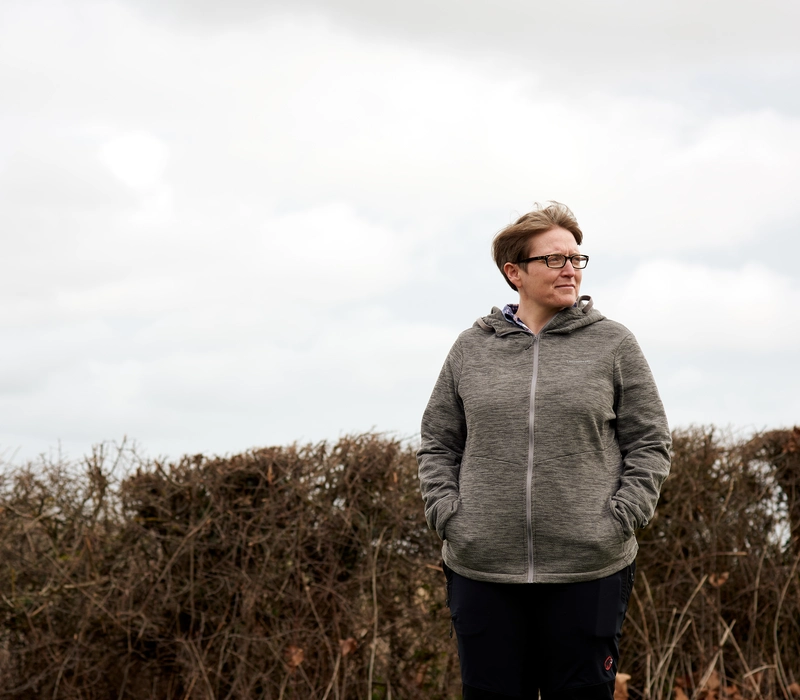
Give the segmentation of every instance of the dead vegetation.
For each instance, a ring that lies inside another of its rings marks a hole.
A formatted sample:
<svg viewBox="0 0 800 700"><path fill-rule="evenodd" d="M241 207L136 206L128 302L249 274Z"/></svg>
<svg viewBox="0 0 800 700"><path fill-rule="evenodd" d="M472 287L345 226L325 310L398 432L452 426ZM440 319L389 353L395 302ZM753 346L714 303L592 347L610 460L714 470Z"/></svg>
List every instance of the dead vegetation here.
<svg viewBox="0 0 800 700"><path fill-rule="evenodd" d="M228 458L187 457L170 464L139 460L131 451L98 449L80 465L42 463L5 469L0 480L0 698L313 698L320 700L355 698L457 698L460 687L455 641L450 639L437 537L425 528L412 448L378 435L363 435L327 444L268 448ZM624 636L621 667L631 678L619 686L619 697L686 700L792 700L800 696L800 430L774 431L743 440L723 439L713 429L676 432L673 471L665 486L657 517L640 536L637 581Z"/></svg>

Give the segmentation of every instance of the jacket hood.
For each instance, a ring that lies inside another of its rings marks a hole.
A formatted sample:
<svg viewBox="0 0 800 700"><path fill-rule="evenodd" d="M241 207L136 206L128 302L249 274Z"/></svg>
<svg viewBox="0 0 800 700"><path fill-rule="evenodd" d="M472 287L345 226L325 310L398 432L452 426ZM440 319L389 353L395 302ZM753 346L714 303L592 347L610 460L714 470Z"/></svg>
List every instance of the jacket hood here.
<svg viewBox="0 0 800 700"><path fill-rule="evenodd" d="M593 302L590 296L583 294L578 300L575 306L560 310L542 329L541 333L568 334L579 328L593 324L605 318L599 311L593 308ZM480 328L486 332L494 332L499 337L518 332L526 332L521 328L506 319L501 309L493 306L491 314L478 318L473 326Z"/></svg>

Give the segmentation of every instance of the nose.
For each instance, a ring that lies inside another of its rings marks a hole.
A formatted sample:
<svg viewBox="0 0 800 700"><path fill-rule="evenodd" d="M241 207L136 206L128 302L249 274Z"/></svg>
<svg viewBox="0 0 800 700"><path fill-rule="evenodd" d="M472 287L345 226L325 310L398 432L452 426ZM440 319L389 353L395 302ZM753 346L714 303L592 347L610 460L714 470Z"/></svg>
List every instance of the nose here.
<svg viewBox="0 0 800 700"><path fill-rule="evenodd" d="M568 259L564 267L562 268L561 273L562 275L570 277L574 277L576 273L575 274L575 269L573 265L571 260Z"/></svg>

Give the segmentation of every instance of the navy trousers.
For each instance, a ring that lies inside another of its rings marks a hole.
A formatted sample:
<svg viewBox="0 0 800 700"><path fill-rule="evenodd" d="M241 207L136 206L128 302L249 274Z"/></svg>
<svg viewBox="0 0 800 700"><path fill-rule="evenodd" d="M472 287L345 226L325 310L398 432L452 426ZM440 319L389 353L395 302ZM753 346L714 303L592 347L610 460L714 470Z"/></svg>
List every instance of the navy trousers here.
<svg viewBox="0 0 800 700"><path fill-rule="evenodd" d="M458 642L464 700L536 699L541 691L542 700L613 700L615 678L617 670L621 629L634 581L635 562L620 571L598 580L560 584L508 584L476 581L459 575L445 566L450 611Z"/></svg>

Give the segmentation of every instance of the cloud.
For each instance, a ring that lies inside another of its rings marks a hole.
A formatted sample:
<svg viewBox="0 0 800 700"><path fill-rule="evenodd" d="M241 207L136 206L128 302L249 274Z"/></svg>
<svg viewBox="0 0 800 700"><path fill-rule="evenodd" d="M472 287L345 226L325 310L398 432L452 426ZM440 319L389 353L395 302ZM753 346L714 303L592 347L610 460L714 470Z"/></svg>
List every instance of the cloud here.
<svg viewBox="0 0 800 700"><path fill-rule="evenodd" d="M798 302L798 287L787 268L767 265L774 249L794 254L800 209L792 187L800 178L800 117L781 107L718 106L716 96L738 93L740 75L791 85L797 50L788 40L795 5L770 4L755 18L739 5L714 16L714 7L504 3L496 6L444 2L392 6L354 2L281 4L167 3L157 9L121 2L66 5L39 0L0 7L0 107L0 216L5 266L0 282L0 322L12 340L3 348L0 381L0 442L38 446L134 435L156 450L242 449L254 444L318 438L375 427L412 435L449 345L476 316L513 299L488 256L491 235L538 199L557 198L574 208L586 234L596 286L583 285L602 311L632 327L660 370L672 403L691 408L698 386L719 397L726 381L718 359L729 347L780 369L800 342L783 310ZM705 102L689 100L675 86L713 80ZM745 390L737 417L746 417L748 397L769 382L762 376ZM711 402L707 414L726 415L726 405ZM773 418L787 405L772 397Z"/></svg>
<svg viewBox="0 0 800 700"><path fill-rule="evenodd" d="M667 3L638 3L620 0L599 4L590 0L568 0L556 3L507 0L491 3L465 3L452 0L412 0L402 4L378 3L361 0L297 0L289 4L281 0L235 0L228 2L173 0L162 2L147 0L130 5L149 19L176 30L208 36L244 26L263 27L280 23L289 18L312 30L324 23L366 42L401 45L405 50L420 50L452 59L493 63L497 74L536 73L541 88L580 103L595 90L628 97L635 94L688 103L709 113L773 107L800 117L800 98L785 86L800 79L800 54L793 29L800 20L800 8L791 0L770 0L760 4L713 1L699 4L684 0Z"/></svg>
<svg viewBox="0 0 800 700"><path fill-rule="evenodd" d="M789 189L800 174L800 119L768 109L714 115L664 95L615 93L597 85L576 99L544 84L549 68L541 63L500 63L477 56L460 59L431 47L357 36L321 21L279 14L266 21L203 35L154 27L121 5L99 4L91 17L91 32L82 37L79 19L65 12L63 34L48 24L39 58L30 58L30 49L13 57L29 70L28 93L46 93L55 78L65 89L39 127L49 131L52 117L64 120L57 135L46 135L60 164L71 160L66 146L81 141L128 183L162 180L165 188L152 193L147 211L138 191L139 218L166 221L182 206L182 223L196 211L259 212L262 203L295 211L320 203L346 202L361 211L407 223L406 231L429 231L472 209L527 209L534 199L558 198L595 217L589 221L611 248L632 243L655 251L666 235L681 250L751 239L762 224L764 210L779 221L800 218L800 207ZM40 69L47 54L60 56L54 76ZM39 20L20 11L17 21L32 32ZM585 7L587 14L575 16L578 29L596 12ZM512 2L508 17L529 11ZM761 205L741 208L730 204L757 201ZM472 5L469 12L480 18L485 9ZM69 42L79 40L79 51L69 51ZM104 89L89 88L97 77Z"/></svg>
<svg viewBox="0 0 800 700"><path fill-rule="evenodd" d="M565 0L559 3L531 2L524 0L500 0L495 3L460 3L453 0L411 0L401 5L374 3L367 0L296 0L290 6L281 0L233 0L223 5L210 1L171 0L163 2L136 3L158 17L209 26L234 25L288 13L321 15L356 28L366 35L377 32L417 42L436 42L448 48L458 45L476 50L494 49L534 57L550 57L553 66L579 63L589 73L608 67L647 70L657 58L678 65L701 58L721 60L732 55L795 53L796 45L791 27L800 19L800 12L791 0L769 0L758 5L724 3L718 0L697 5L689 0L678 0L662 5L615 0L600 5L586 0Z"/></svg>
<svg viewBox="0 0 800 700"><path fill-rule="evenodd" d="M338 305L388 294L407 282L412 272L411 257L416 250L404 232L362 217L349 205L336 203L280 214L265 209L241 228L209 215L202 227L177 224L182 230L159 224L148 229L139 219L119 219L110 231L90 226L74 239L77 254L47 261L49 265L68 265L72 274L85 270L87 276L40 278L34 298L9 294L0 314L6 323L22 324L60 317L76 321L99 318L154 319L153 333L163 326L167 335L205 325L209 319L222 329L240 314L271 318L304 310L308 314L324 313ZM30 272L38 258L35 249L28 249L16 257ZM21 273L10 271L11 280Z"/></svg>
<svg viewBox="0 0 800 700"><path fill-rule="evenodd" d="M788 276L775 267L758 264L745 264L737 269L713 267L703 262L696 263L666 260L641 263L632 273L617 284L599 290L598 305L605 314L630 326L642 343L648 346L696 352L707 352L765 354L800 348L800 326L791 320L793 312L800 304L800 286L795 278Z"/></svg>
<svg viewBox="0 0 800 700"><path fill-rule="evenodd" d="M116 137L106 142L100 150L100 159L118 179L133 189L150 189L161 183L168 156L168 152L164 143L151 134L140 132L131 132Z"/></svg>
<svg viewBox="0 0 800 700"><path fill-rule="evenodd" d="M68 447L82 440L120 439L124 434L138 437L154 452L244 449L253 445L287 443L296 439L313 440L377 428L395 430L407 437L417 431L419 418L445 354L455 335L432 316L430 322L401 322L378 307L361 307L334 318L284 309L280 318L254 320L241 313L225 324L209 325L192 336L179 327L177 343L133 326L102 324L78 343L77 328L49 334L49 343L42 346L36 360L40 380L11 394L8 386L0 397L4 428L0 443L9 445L11 435L25 436L25 450L42 449L62 438Z"/></svg>

